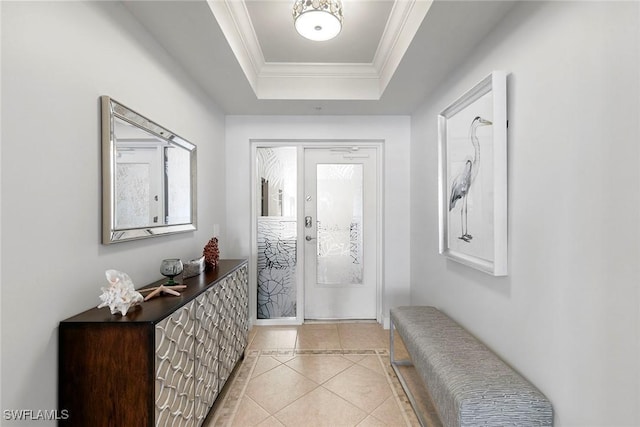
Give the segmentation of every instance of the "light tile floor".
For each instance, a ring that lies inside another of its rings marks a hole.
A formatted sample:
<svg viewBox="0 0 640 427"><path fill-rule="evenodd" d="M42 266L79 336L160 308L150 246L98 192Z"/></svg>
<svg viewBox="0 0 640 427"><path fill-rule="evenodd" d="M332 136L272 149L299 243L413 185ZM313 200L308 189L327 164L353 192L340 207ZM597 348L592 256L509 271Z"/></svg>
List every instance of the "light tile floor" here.
<svg viewBox="0 0 640 427"><path fill-rule="evenodd" d="M389 332L376 323L339 323L306 323L300 326L256 326L251 330L245 357L223 396L219 398L204 424L205 427L234 426L246 427L253 426L332 426L418 426L418 422L389 364ZM401 341L397 340L396 351L400 358L407 356Z"/></svg>

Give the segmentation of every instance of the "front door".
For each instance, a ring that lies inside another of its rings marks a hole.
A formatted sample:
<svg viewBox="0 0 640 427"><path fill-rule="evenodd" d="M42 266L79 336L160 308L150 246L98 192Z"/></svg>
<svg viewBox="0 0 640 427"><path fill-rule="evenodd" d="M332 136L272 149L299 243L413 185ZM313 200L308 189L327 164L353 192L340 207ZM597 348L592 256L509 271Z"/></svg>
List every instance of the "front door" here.
<svg viewBox="0 0 640 427"><path fill-rule="evenodd" d="M304 295L305 319L376 319L377 295L378 212L378 193L377 148L304 148L304 254L305 272Z"/></svg>

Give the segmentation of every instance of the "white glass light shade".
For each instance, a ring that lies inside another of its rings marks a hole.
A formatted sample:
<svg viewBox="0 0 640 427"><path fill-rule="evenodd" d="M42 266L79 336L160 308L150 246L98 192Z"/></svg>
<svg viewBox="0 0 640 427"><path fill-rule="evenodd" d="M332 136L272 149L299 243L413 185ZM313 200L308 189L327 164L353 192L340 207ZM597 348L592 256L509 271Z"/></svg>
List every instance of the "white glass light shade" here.
<svg viewBox="0 0 640 427"><path fill-rule="evenodd" d="M295 28L299 34L308 39L316 41L324 41L332 39L340 33L342 26L342 4L340 0L297 0L294 6L293 13Z"/></svg>

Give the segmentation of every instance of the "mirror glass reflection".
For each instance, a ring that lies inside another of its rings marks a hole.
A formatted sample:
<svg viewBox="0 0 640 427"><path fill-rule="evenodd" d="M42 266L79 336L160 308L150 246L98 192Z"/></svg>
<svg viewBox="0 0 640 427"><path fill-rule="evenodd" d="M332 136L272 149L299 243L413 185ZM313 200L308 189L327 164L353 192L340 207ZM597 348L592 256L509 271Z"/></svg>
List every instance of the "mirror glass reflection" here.
<svg viewBox="0 0 640 427"><path fill-rule="evenodd" d="M195 215L195 178L196 156L195 146L182 138L107 97L103 97L103 134L104 222L103 243L108 243L149 237L176 232L194 230L196 226Z"/></svg>

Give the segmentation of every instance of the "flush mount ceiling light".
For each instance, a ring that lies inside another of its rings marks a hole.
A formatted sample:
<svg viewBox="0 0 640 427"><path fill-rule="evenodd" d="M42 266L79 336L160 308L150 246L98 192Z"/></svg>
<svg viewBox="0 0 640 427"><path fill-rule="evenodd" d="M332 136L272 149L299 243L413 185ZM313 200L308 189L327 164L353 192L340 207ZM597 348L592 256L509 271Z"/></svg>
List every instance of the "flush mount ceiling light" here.
<svg viewBox="0 0 640 427"><path fill-rule="evenodd" d="M295 27L299 34L308 39L316 41L324 41L332 39L340 33L342 27L343 15L342 3L341 0L296 0L293 9L293 15Z"/></svg>

